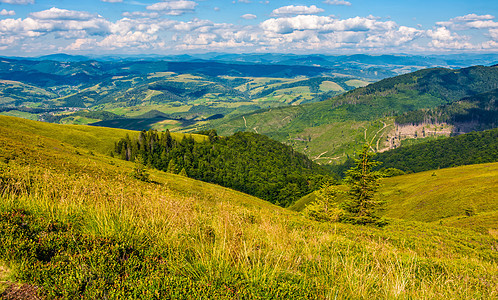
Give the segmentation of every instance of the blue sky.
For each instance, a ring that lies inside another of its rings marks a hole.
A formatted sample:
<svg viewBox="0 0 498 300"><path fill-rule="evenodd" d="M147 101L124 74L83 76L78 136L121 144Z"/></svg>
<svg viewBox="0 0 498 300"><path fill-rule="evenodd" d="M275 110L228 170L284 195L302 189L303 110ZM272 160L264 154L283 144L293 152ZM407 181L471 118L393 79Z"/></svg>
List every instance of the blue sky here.
<svg viewBox="0 0 498 300"><path fill-rule="evenodd" d="M87 54L173 54L215 52L246 53L266 52L343 54L362 53L372 54L391 53L425 53L498 52L498 0L420 0L416 1L386 0L332 0L310 1L258 0L106 0L0 0L0 55L33 56L55 53Z"/></svg>

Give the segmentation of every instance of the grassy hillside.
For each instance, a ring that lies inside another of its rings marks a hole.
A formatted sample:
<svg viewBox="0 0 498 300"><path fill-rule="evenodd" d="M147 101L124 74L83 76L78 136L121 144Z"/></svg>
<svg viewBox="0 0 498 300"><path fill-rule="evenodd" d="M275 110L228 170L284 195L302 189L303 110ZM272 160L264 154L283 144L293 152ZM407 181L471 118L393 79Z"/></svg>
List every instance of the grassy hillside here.
<svg viewBox="0 0 498 300"><path fill-rule="evenodd" d="M471 229L492 234L498 229L498 220L496 216L498 209L498 162L490 163L450 168L405 175L382 179L380 188L377 197L387 202L381 215L387 217L412 221L431 222L440 225L445 225ZM316 199L316 194L312 193L302 198L291 207L292 210L301 211L310 203Z"/></svg>
<svg viewBox="0 0 498 300"><path fill-rule="evenodd" d="M497 88L498 76L498 67L489 67L477 66L463 69L453 70L440 68L423 70L382 80L364 87L348 92L325 101L292 107L274 108L251 113L240 116L212 121L210 126L217 129L220 134L224 135L239 131L252 131L267 135L282 142L293 144L297 141L298 150L307 149L310 157L315 157L326 151L329 157L337 157L342 160L354 153L354 147L347 138L343 139L342 135L348 136L360 134L358 130L354 132L336 129L343 127L347 127L376 133L381 128L385 126L387 131L395 128L387 128L390 123L388 117L397 115L413 110L432 108L457 101L462 98L487 92ZM372 134L374 144L385 142L384 132L380 132L377 136ZM315 143L311 137L326 137L331 143ZM358 142L371 142L372 138L365 138Z"/></svg>
<svg viewBox="0 0 498 300"><path fill-rule="evenodd" d="M498 211L498 163L488 163L482 164L437 170L388 178L382 181L383 186L378 196L388 200L385 213L386 216L404 219L428 222L437 221L450 217L471 215L488 212ZM498 228L498 218L494 226Z"/></svg>
<svg viewBox="0 0 498 300"><path fill-rule="evenodd" d="M4 116L0 116L0 127L4 130L13 130L20 133L30 133L35 132L40 136L63 142L90 151L95 151L104 154L108 154L114 150L114 143L128 135L133 136L138 134L138 132L126 130L99 127L75 125L62 125L39 122L14 117ZM177 140L181 140L185 134L181 133L172 133L172 137ZM200 141L204 140L208 137L192 134L193 138Z"/></svg>
<svg viewBox="0 0 498 300"><path fill-rule="evenodd" d="M232 190L175 175L151 170L152 183L140 182L129 175L134 167L132 163L95 153L91 156L86 148L79 148L56 139L39 135L35 126L29 131L2 126L0 133L0 276L32 291L37 289L48 298L175 299L209 298L224 299L317 299L427 298L489 299L498 297L497 241L487 234L422 222L394 220L383 229L343 224L323 224L308 220L299 214ZM9 282L6 293L15 292Z"/></svg>

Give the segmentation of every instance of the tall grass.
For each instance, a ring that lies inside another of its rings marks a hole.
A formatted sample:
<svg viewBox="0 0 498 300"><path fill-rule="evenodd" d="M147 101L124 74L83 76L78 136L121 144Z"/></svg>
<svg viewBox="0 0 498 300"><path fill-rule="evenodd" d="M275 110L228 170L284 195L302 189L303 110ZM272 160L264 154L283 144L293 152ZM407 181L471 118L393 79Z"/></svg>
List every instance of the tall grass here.
<svg viewBox="0 0 498 300"><path fill-rule="evenodd" d="M169 266L167 271L189 282L191 292L220 297L266 298L271 297L343 299L400 298L491 298L497 296L498 268L496 262L496 242L484 235L469 237L469 232L455 229L450 232L435 225L395 222L384 229L338 224L319 224L306 220L299 215L276 208L260 207L241 195L222 190L219 197L204 194L190 195L173 191L161 183L143 183L123 174L70 174L10 163L4 167L2 191L0 211L6 212L21 208L34 215L72 225L75 231L97 238L108 238L114 241L125 241L136 249L160 256ZM140 290L154 288L154 284L145 284L135 289L125 279L124 286L117 284L116 297L126 295L141 298ZM75 262L68 265L75 272L73 280L96 280L100 277L115 276L114 280L120 280L117 274L106 274L105 269L91 276L84 276L84 269L78 270ZM147 276L164 285L168 278L160 278L153 266L148 266L151 270L150 276L135 270L137 277L147 281ZM163 291L155 289L163 295L176 291L184 298L189 298L189 290L178 290L185 282L180 281L172 290ZM54 287L44 286L49 295L73 296L62 291L51 291ZM82 295L88 297L100 292L87 288ZM113 286L105 286L109 295L113 293ZM30 262L25 264L24 269L34 267ZM79 257L85 253L75 253L72 257ZM70 289L71 285L66 283L62 288Z"/></svg>

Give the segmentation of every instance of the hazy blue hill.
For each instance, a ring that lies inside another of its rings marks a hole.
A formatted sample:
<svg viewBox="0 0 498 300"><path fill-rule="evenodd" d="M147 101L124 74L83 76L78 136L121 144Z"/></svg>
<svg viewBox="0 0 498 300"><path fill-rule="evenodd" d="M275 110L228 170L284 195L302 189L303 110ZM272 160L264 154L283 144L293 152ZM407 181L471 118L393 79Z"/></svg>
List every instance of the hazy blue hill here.
<svg viewBox="0 0 498 300"><path fill-rule="evenodd" d="M63 62L80 62L92 60L90 58L86 56L76 55L71 55L60 53L62 54L54 54L42 56L35 58L38 60L49 60Z"/></svg>

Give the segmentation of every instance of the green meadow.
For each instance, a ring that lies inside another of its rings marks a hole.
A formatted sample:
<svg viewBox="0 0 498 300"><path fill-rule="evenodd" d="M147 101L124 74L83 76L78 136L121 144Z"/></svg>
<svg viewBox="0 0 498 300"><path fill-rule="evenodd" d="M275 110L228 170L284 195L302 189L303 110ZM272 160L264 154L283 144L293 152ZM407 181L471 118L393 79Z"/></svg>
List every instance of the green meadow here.
<svg viewBox="0 0 498 300"><path fill-rule="evenodd" d="M490 299L498 298L498 242L492 231L478 230L455 217L467 216L460 205L474 199L476 207L468 218L475 221L480 216L496 227L496 215L491 215L496 208L496 163L437 171L385 179L378 196L390 201L386 209L389 224L382 228L338 223L321 223L307 219L302 214L236 191L172 174L149 169L151 182L138 181L132 175L135 164L106 155L112 144L127 134L132 136L138 132L82 126L55 125L0 116L0 287L5 295L22 288L47 299L360 299ZM425 196L432 189L442 192L450 199L460 189L462 199L444 202L451 213L442 214L416 204L410 209L433 217L407 217L402 215L403 203L397 204L401 198L430 202L436 194ZM489 195L489 202L483 199L482 195Z"/></svg>

